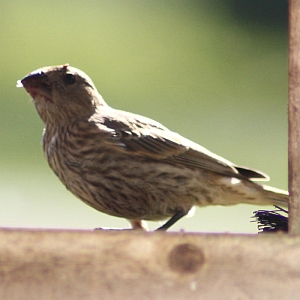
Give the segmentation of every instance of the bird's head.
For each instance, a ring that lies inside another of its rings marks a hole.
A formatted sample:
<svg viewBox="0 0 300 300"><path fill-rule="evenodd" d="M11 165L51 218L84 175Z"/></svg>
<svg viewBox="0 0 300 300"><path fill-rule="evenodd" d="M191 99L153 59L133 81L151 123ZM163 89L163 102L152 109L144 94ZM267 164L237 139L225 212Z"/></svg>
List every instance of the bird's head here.
<svg viewBox="0 0 300 300"><path fill-rule="evenodd" d="M83 72L78 69L71 67L67 64L59 66L44 67L30 73L22 79L18 81L17 86L25 88L32 98L38 112L41 118L46 125L50 124L54 125L67 124L91 116L95 111L96 107L106 104L94 85L91 79Z"/></svg>

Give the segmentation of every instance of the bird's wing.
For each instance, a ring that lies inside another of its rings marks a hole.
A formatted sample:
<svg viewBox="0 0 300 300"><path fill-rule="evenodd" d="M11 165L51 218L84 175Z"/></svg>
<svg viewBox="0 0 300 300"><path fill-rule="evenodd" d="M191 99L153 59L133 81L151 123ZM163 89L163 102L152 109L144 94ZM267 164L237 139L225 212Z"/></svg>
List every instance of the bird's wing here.
<svg viewBox="0 0 300 300"><path fill-rule="evenodd" d="M122 151L128 152L134 155L141 155L192 168L202 169L217 173L221 175L260 180L268 180L268 176L258 171L238 166L211 152L205 148L183 137L176 133L169 130L159 123L145 117L117 110L113 110L113 114L109 113L105 114L102 111L100 119L95 120L101 130L106 131L110 134L110 141Z"/></svg>

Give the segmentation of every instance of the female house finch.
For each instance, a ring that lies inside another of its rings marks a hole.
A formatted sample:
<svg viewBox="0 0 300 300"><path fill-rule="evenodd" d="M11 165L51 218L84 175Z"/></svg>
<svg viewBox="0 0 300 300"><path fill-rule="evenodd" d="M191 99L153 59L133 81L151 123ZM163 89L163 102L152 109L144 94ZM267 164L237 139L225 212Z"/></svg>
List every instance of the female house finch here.
<svg viewBox="0 0 300 300"><path fill-rule="evenodd" d="M61 66L44 67L31 73L18 82L18 86L23 86L32 98L38 112L45 125L43 140L43 148L45 156L51 168L69 190L87 204L100 211L111 215L128 219L134 228L142 228L142 220L160 220L169 219L160 229L166 230L179 219L188 213L193 206L221 205L231 205L241 203L287 205L288 197L286 192L257 184L251 180L268 180L267 176L260 172L236 165L216 155L199 145L169 130L157 122L142 116L114 109L107 105L88 76L81 71L66 64Z"/></svg>

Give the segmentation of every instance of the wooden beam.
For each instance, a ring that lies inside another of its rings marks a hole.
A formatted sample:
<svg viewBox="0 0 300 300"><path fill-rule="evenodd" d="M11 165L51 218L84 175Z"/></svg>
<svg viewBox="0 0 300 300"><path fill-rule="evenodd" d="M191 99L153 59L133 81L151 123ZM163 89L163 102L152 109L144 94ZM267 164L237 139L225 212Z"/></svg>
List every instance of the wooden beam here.
<svg viewBox="0 0 300 300"><path fill-rule="evenodd" d="M101 231L89 232L79 231L13 230L1 229L0 234L0 300L8 300L89 299L223 299L293 299L299 295L300 279L300 236L277 234L245 235L174 233L156 232L152 233L133 231Z"/></svg>
<svg viewBox="0 0 300 300"><path fill-rule="evenodd" d="M300 234L300 156L300 0L290 0L289 3L289 104L288 108L289 118L288 124L289 124L289 190L290 195L289 212L289 232Z"/></svg>

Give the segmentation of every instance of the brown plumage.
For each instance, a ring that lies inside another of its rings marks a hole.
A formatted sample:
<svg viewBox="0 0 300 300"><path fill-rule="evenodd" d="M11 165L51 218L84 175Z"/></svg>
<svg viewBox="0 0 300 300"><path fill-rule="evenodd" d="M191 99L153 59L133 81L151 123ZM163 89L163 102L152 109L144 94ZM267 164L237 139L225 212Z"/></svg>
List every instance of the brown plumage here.
<svg viewBox="0 0 300 300"><path fill-rule="evenodd" d="M197 144L169 130L157 122L142 116L114 109L107 105L88 76L81 71L68 65L41 68L31 73L18 82L18 86L23 86L31 96L38 112L45 125L43 140L44 154L51 168L70 191L84 202L100 211L111 215L128 219L134 228L142 228L141 220L158 220L171 219L160 229L166 229L187 213L194 206L219 205L231 205L241 203L287 205L288 197L286 192L260 185L251 180L268 180L267 176L261 172L238 166L216 155Z"/></svg>

